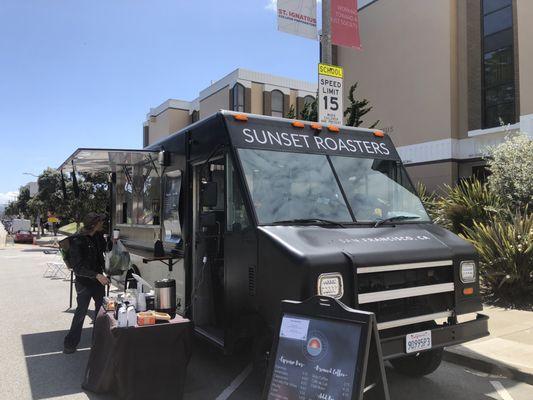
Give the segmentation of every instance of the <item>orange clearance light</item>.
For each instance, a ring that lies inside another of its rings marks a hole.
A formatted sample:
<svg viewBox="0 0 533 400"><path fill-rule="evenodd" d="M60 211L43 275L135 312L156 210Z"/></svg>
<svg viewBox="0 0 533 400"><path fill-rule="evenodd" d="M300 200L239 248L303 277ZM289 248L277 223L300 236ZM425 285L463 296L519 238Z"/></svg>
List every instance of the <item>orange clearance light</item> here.
<svg viewBox="0 0 533 400"><path fill-rule="evenodd" d="M474 292L474 288L470 287L468 288L463 289L463 294L466 295L472 295Z"/></svg>
<svg viewBox="0 0 533 400"><path fill-rule="evenodd" d="M379 137L384 137L384 132L380 130L375 130L374 132L374 136Z"/></svg>
<svg viewBox="0 0 533 400"><path fill-rule="evenodd" d="M329 125L328 128L329 131L332 132L340 132L340 130L338 126L333 125Z"/></svg>
<svg viewBox="0 0 533 400"><path fill-rule="evenodd" d="M300 128L304 128L305 126L305 124L303 122L299 121L294 121L291 123L293 127Z"/></svg>
<svg viewBox="0 0 533 400"><path fill-rule="evenodd" d="M242 114L236 114L235 116L234 114L234 119L240 121L248 121L248 117L246 115Z"/></svg>
<svg viewBox="0 0 533 400"><path fill-rule="evenodd" d="M322 125L321 125L317 123L312 123L311 126L312 129L317 130L322 130Z"/></svg>

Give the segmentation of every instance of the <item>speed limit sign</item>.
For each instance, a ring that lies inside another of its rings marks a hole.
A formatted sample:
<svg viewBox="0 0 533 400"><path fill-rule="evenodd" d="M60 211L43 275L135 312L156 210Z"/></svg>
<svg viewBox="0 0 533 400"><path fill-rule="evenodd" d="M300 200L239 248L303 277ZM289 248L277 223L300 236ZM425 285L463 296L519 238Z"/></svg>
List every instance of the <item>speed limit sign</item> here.
<svg viewBox="0 0 533 400"><path fill-rule="evenodd" d="M318 64L319 80L319 122L337 125L343 125L343 68L341 67L327 64Z"/></svg>

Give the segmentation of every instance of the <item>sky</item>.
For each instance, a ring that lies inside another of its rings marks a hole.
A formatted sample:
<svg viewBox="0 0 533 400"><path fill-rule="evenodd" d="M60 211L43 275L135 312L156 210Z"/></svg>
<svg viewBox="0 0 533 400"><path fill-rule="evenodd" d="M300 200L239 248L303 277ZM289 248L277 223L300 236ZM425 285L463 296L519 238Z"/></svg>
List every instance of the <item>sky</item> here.
<svg viewBox="0 0 533 400"><path fill-rule="evenodd" d="M35 178L22 173L40 174L46 167L56 168L78 147L142 148L142 124L149 110L169 98L192 100L207 86L239 67L312 82L317 80L318 42L278 32L274 0L0 0L0 205L11 198L21 186Z"/></svg>

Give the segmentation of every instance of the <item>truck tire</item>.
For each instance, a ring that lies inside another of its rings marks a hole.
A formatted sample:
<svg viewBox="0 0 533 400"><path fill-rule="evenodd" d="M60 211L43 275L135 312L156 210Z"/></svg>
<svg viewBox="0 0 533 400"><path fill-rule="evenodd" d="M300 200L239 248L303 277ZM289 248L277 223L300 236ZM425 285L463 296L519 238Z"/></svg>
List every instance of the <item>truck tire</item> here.
<svg viewBox="0 0 533 400"><path fill-rule="evenodd" d="M434 349L408 356L398 358L390 360L391 363L395 370L404 375L412 377L421 377L432 373L439 367L442 361L443 353L444 348L437 348L439 349Z"/></svg>

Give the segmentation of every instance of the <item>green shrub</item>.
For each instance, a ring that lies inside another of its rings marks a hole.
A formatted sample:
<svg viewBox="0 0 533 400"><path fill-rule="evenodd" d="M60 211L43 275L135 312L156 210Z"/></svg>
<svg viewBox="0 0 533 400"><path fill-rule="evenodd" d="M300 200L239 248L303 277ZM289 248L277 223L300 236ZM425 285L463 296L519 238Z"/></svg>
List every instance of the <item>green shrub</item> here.
<svg viewBox="0 0 533 400"><path fill-rule="evenodd" d="M432 220L436 221L438 217L439 203L439 198L435 192L429 192L426 187L422 182L418 182L416 188L417 193L423 204L425 208Z"/></svg>
<svg viewBox="0 0 533 400"><path fill-rule="evenodd" d="M489 185L492 191L498 194L508 207L512 209L519 209L523 211L526 207L533 211L533 140L522 133L506 138L505 142L489 149L488 168L491 173L488 179Z"/></svg>
<svg viewBox="0 0 533 400"><path fill-rule="evenodd" d="M517 213L509 219L500 215L492 217L489 222L482 222L474 221L473 226L465 229L464 237L474 245L480 256L480 271L483 283L494 294L504 299L524 302L532 300L533 288L533 213Z"/></svg>
<svg viewBox="0 0 533 400"><path fill-rule="evenodd" d="M451 230L456 233L463 233L465 228L471 228L475 222L483 222L488 221L494 216L506 212L500 197L485 184L474 178L468 180L464 180L454 187L447 185L444 186L444 194L436 200L435 204L436 214L435 222Z"/></svg>

